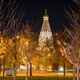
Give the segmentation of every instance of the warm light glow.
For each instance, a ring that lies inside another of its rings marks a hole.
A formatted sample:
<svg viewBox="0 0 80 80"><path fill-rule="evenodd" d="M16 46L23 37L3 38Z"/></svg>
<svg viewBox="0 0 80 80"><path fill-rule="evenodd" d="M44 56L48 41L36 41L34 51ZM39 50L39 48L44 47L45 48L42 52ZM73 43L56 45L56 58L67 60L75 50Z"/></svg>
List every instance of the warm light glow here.
<svg viewBox="0 0 80 80"><path fill-rule="evenodd" d="M28 45L28 41L25 42L26 46Z"/></svg>
<svg viewBox="0 0 80 80"><path fill-rule="evenodd" d="M48 56L49 57L52 55L49 53Z"/></svg>
<svg viewBox="0 0 80 80"><path fill-rule="evenodd" d="M59 70L62 71L64 70L63 67L60 67Z"/></svg>
<svg viewBox="0 0 80 80"><path fill-rule="evenodd" d="M43 16L44 20L48 20L48 16L44 16L44 18Z"/></svg>
<svg viewBox="0 0 80 80"><path fill-rule="evenodd" d="M16 36L17 39L19 39L19 36Z"/></svg>
<svg viewBox="0 0 80 80"><path fill-rule="evenodd" d="M26 70L26 67L22 65L20 65L20 69L25 70Z"/></svg>

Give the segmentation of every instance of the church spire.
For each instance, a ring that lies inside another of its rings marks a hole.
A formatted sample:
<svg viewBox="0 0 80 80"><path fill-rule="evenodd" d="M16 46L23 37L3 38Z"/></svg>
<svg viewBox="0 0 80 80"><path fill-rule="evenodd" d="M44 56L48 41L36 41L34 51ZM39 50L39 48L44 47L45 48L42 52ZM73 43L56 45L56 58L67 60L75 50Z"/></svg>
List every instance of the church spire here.
<svg viewBox="0 0 80 80"><path fill-rule="evenodd" d="M41 30L41 33L43 31L47 31L51 32L50 26L49 23L49 17L47 13L47 9L45 9L45 13L43 17L43 22Z"/></svg>
<svg viewBox="0 0 80 80"><path fill-rule="evenodd" d="M47 16L47 9L45 9L45 16Z"/></svg>
<svg viewBox="0 0 80 80"><path fill-rule="evenodd" d="M42 26L39 37L39 46L43 46L42 47L46 45L45 43L47 43L47 40L52 40L53 41L52 36L51 28L50 27L49 22L49 18L47 13L47 9L45 9L45 13L43 17L43 21ZM51 44L51 41L50 42ZM53 43L53 42L52 42L52 43Z"/></svg>
<svg viewBox="0 0 80 80"><path fill-rule="evenodd" d="M47 19L47 22L49 18L47 13L47 9L45 9L45 13L43 17L43 20L46 21Z"/></svg>

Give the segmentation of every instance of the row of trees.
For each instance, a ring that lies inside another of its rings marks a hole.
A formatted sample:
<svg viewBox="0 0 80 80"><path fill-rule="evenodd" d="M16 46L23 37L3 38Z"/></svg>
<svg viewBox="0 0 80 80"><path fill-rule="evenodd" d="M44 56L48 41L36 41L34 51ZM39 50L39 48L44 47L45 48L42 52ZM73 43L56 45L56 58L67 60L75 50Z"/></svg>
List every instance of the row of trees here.
<svg viewBox="0 0 80 80"><path fill-rule="evenodd" d="M25 56L23 55L25 54L28 62L32 61L31 60L31 56L34 50L35 46L34 44L37 44L34 42L36 38L35 39L34 33L32 33L29 29L27 24L26 27L27 31L24 30L26 28L22 25L22 21L24 17L24 13L23 8L19 5L21 4L16 2L18 1L10 1L0 0L0 58L2 61L3 69L2 73L3 71L3 80L4 80L4 74L5 64L9 64L6 66L10 67L11 66L13 68L14 72L14 80L16 80L16 75L17 65L18 67L21 62L21 57ZM30 52L31 54L28 53ZM22 32L24 31L24 33Z"/></svg>
<svg viewBox="0 0 80 80"><path fill-rule="evenodd" d="M80 60L80 4L78 0L74 1L78 4L77 7L78 8L74 10L70 8L66 11L67 17L69 21L69 26L68 27L64 26L66 27L62 35L62 39L60 39L62 40L58 39L58 43L60 50L60 51L65 58L73 65L74 78L73 79L75 80L75 75L76 71L75 73L75 67L77 70L77 80L79 80L79 74Z"/></svg>
<svg viewBox="0 0 80 80"><path fill-rule="evenodd" d="M80 34L79 36L80 31L79 26L80 28L79 20L80 22L80 15L79 15L75 12L73 10L69 10L72 12L68 13L69 19L70 21L71 19L71 25L70 23L71 29L66 29L64 33L60 35L61 34L56 34L52 37L54 37L54 44L53 48L50 48L49 47L49 45L45 46L47 47L50 49L48 51L42 51L44 50L39 51L35 48L38 46L37 36L38 37L35 33L33 33L27 24L24 26L23 26L21 21L23 20L24 16L24 12L22 6L19 10L20 5L18 4L16 7L17 2L15 1L10 1L8 4L6 1L2 0L0 0L1 4L0 2L0 58L2 62L3 68L3 80L4 78L4 70L5 64L9 64L7 65L8 67L11 66L13 68L14 72L14 80L16 80L16 71L18 66L25 61L25 63L28 69L28 62L30 65L30 75L32 75L31 69L32 65L32 58L37 57L39 57L39 62L45 66L52 65L54 69L55 68L57 69L59 65L65 64L64 60L64 58L66 58L65 60L67 60L77 68L78 75L77 76L77 80L79 80L79 63L80 59L79 55L80 50L79 48L80 40L79 42ZM69 35L66 40L69 41L67 42L63 39L65 39L64 35L66 34L66 35L69 34ZM59 54L62 53L63 57ZM48 61L47 63L46 65L46 61ZM6 2L6 6L5 4ZM56 68L55 66L56 64ZM63 66L65 67L65 65ZM65 70L65 68L63 69ZM27 80L27 76L26 79Z"/></svg>

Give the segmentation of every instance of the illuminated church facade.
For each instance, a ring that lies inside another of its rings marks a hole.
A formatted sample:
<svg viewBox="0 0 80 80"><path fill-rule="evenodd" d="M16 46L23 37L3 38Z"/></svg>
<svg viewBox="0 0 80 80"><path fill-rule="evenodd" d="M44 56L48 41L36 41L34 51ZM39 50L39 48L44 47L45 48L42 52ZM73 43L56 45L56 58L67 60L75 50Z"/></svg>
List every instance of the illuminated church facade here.
<svg viewBox="0 0 80 80"><path fill-rule="evenodd" d="M42 47L50 46L48 47L53 47L53 37L52 33L49 22L49 17L47 13L47 10L45 10L45 15L43 17L43 21L41 30L39 36L39 47L44 48Z"/></svg>

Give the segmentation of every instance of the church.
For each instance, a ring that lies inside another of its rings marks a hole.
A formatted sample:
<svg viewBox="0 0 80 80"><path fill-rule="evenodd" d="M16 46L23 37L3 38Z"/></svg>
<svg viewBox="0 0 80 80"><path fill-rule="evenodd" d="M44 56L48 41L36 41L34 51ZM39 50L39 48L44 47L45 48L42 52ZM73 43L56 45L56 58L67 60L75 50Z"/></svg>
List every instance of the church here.
<svg viewBox="0 0 80 80"><path fill-rule="evenodd" d="M38 40L38 48L37 46L38 54L39 52L42 57L40 59L39 56L37 61L36 57L34 61L35 61L36 64L39 60L39 62L42 62L37 65L40 66L40 69L38 69L43 71L44 70L52 71L52 66L50 64L46 67L43 66L45 63L46 65L45 60L51 61L47 59L50 59L51 55L50 50L53 49L54 50L53 40L53 36L50 26L49 21L49 17L47 13L47 10L45 10L45 13L43 17L43 21L41 29ZM36 67L34 63L33 65L35 67ZM44 61L43 62L43 60L44 60ZM47 61L47 63L48 63L48 62ZM49 63L50 63L50 62L49 61ZM47 68L47 69L46 70L46 68Z"/></svg>
<svg viewBox="0 0 80 80"><path fill-rule="evenodd" d="M43 21L41 30L39 36L38 45L39 43L39 48L41 49L45 47L47 47L52 48L53 46L53 37L52 33L49 22L49 17L47 13L47 10L45 10L45 13L43 17Z"/></svg>

